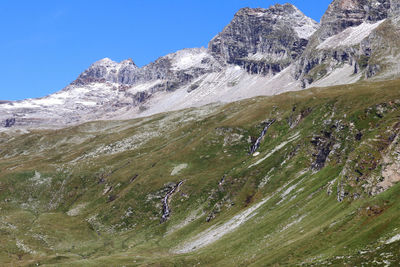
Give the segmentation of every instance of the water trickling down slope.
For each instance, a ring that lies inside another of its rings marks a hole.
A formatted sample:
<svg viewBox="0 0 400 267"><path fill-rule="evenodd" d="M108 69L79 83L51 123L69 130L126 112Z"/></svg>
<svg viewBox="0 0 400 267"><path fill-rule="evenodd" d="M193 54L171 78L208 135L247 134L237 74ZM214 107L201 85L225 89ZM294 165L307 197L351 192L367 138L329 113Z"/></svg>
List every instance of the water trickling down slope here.
<svg viewBox="0 0 400 267"><path fill-rule="evenodd" d="M270 126L276 121L275 119L271 119L266 122L266 125L263 130L260 136L256 141L252 147L251 148L250 155L254 154L259 147L262 140L266 134Z"/></svg>
<svg viewBox="0 0 400 267"><path fill-rule="evenodd" d="M170 198L181 185L182 185L183 181L181 181L177 184L167 193L162 202L163 202L163 214L161 218L161 223L165 222L168 218L170 215L171 209L170 211L169 204L169 200Z"/></svg>

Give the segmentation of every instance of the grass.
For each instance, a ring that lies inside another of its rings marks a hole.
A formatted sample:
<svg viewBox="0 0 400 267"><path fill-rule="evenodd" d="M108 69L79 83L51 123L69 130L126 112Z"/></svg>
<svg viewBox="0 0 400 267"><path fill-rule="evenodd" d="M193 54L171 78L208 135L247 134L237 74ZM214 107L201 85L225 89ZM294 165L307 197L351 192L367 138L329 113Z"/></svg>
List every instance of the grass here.
<svg viewBox="0 0 400 267"><path fill-rule="evenodd" d="M400 80L375 83L364 83L326 88L317 88L270 97L260 97L220 106L212 106L156 115L152 117L127 121L93 122L60 130L36 130L25 134L1 133L0 140L0 263L5 266L26 266L38 264L52 266L184 266L192 265L211 266L248 265L252 266L313 265L359 265L373 261L398 262L398 243L385 244L386 240L399 233L399 184L378 195L371 195L371 190L382 177L383 156L391 156L397 144L390 146L390 136L398 130L393 127L400 115ZM266 197L271 197L245 223L209 245L187 254L174 254L174 249L185 244L211 227L221 225ZM169 184L184 181L179 191L171 198L172 215L166 223L160 224L162 208L161 203ZM265 119L276 119L259 148L260 155L256 157L248 155L251 143L261 132ZM311 169L321 147L328 147L330 152L321 169ZM170 175L174 167L184 163L188 166L176 175ZM337 202L338 192L344 187L345 199L341 202ZM264 157L280 145L267 159L252 167L255 162ZM300 138L286 142L297 133Z"/></svg>

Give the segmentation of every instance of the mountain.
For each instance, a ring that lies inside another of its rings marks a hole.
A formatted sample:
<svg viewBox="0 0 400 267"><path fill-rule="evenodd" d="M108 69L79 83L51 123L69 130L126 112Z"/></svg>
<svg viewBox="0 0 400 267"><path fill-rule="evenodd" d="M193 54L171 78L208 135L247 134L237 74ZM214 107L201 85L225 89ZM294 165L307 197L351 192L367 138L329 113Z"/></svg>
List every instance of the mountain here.
<svg viewBox="0 0 400 267"><path fill-rule="evenodd" d="M291 4L276 5L266 9L242 8L221 32L210 41L208 48L183 49L140 68L130 59L118 63L106 58L94 63L75 80L61 91L43 98L0 102L0 260L0 266L359 266L397 266L400 262L400 76L400 5L397 1L373 0L334 0L318 25Z"/></svg>
<svg viewBox="0 0 400 267"><path fill-rule="evenodd" d="M339 84L353 83L365 79L385 79L399 77L399 49L397 44L400 39L399 8L395 1L337 0L331 4L319 24L306 16L291 4L282 5L278 4L267 9L257 8L244 8L238 11L229 25L210 41L208 48L185 49L163 57L141 68L137 67L131 59L118 63L106 58L94 63L78 77L75 81L59 92L40 99L31 99L9 103L2 106L0 110L0 120L3 126L9 126L8 120L14 121L12 127L62 127L93 120L126 119L147 116L163 112L204 105L217 102L225 103L262 95L271 95L298 90L312 86L327 86Z"/></svg>
<svg viewBox="0 0 400 267"><path fill-rule="evenodd" d="M399 8L397 1L357 0L334 0L322 18L320 27L311 38L305 51L297 63L295 76L302 81L303 87L320 84L318 80L326 81L340 79L344 84L374 77L376 79L385 79L398 77L399 71L399 48L398 43L400 39Z"/></svg>
<svg viewBox="0 0 400 267"><path fill-rule="evenodd" d="M311 35L319 28L319 24L306 16L294 6L290 4L281 5L277 4L269 9L256 9L246 8L239 10L230 24L219 34L210 41L209 46L209 50L213 56L219 59L223 62L240 66L252 74L262 74L266 75L279 73L297 59L303 52Z"/></svg>
<svg viewBox="0 0 400 267"><path fill-rule="evenodd" d="M215 102L229 102L258 95L270 95L290 90L300 89L287 67L302 53L311 34L318 28L318 24L290 4L273 6L269 9L243 9L238 12L230 24L210 42L209 48L185 49L163 57L140 69L130 59L118 63L106 58L94 63L73 82L62 91L41 99L33 99L10 103L0 109L0 118L5 126L6 119L15 119L15 126L29 127L44 126L53 126L57 127L79 123L86 121L102 119L120 119L146 116L162 112L203 105ZM277 73L281 74L279 78L273 78Z"/></svg>
<svg viewBox="0 0 400 267"><path fill-rule="evenodd" d="M218 102L225 103L262 95L271 95L298 90L312 86L327 86L339 84L353 83L365 79L385 79L399 77L399 49L397 44L400 39L399 5L395 1L345 0L336 0L329 7L319 24L306 16L291 4L282 5L278 4L267 9L257 8L244 8L238 11L229 25L210 41L208 48L185 49L163 57L141 68L137 67L131 59L118 63L106 58L94 63L73 82L61 91L40 99L31 99L3 104L0 110L0 117L3 127L8 125L7 120L15 121L12 127L62 127L93 120L126 119L147 116L159 113Z"/></svg>

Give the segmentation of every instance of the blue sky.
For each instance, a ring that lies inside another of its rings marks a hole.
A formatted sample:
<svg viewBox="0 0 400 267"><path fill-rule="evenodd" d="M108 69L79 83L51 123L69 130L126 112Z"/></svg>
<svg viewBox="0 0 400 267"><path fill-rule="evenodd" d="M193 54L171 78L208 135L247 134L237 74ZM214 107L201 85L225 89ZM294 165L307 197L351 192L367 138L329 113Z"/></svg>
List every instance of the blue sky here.
<svg viewBox="0 0 400 267"><path fill-rule="evenodd" d="M166 54L185 48L207 46L208 41L227 25L237 10L243 7L260 7L267 8L273 4L290 2L295 5L307 15L318 21L326 10L331 0L308 1L302 0L283 1L269 0L107 0L42 0L28 1L0 0L0 100L16 100L44 96L62 89L73 80L92 63L106 56L116 61L132 58L137 65L142 66Z"/></svg>

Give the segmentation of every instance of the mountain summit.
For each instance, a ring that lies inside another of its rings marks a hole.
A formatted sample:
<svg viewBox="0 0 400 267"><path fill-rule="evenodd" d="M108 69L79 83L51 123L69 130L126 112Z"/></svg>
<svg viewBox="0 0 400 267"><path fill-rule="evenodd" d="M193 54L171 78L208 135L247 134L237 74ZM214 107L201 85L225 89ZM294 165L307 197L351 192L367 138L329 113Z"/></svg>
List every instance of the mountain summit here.
<svg viewBox="0 0 400 267"><path fill-rule="evenodd" d="M282 5L278 4L267 9L258 8L254 9L248 8L244 8L238 11L229 25L225 27L223 31L211 40L209 44L209 50L211 54L225 63L239 65L253 74L275 74L281 71L297 59L303 52L311 35L318 29L319 24L313 20L307 17L299 10L291 4Z"/></svg>

